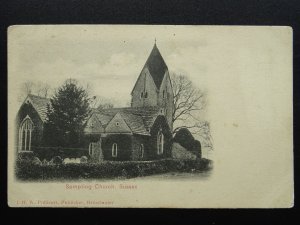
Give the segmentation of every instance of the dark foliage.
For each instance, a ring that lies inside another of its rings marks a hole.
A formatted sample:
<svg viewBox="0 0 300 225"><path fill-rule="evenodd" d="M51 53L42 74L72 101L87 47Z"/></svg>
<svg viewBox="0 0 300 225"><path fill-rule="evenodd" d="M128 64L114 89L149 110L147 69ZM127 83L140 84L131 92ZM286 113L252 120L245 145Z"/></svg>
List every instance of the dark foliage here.
<svg viewBox="0 0 300 225"><path fill-rule="evenodd" d="M200 141L196 140L194 140L192 151L195 153L196 153L197 157L200 158L202 157L202 152L201 145Z"/></svg>
<svg viewBox="0 0 300 225"><path fill-rule="evenodd" d="M47 165L42 165L34 164L28 161L19 160L16 165L16 177L21 180L27 181L46 180L62 180L85 179L99 179L128 178L158 174L169 172L201 172L210 170L212 165L211 161L206 159L192 160L179 160L165 159L163 160L144 162L124 162L108 161L98 164L87 163L79 164L69 164Z"/></svg>
<svg viewBox="0 0 300 225"><path fill-rule="evenodd" d="M89 111L89 100L87 92L82 87L78 86L77 82L70 79L65 82L63 86L58 89L55 94L51 100L51 107L49 104L47 108L47 113L48 119L45 124L44 139L43 143L47 146L56 147L56 146L69 147L80 147L83 131L84 122L88 115Z"/></svg>
<svg viewBox="0 0 300 225"><path fill-rule="evenodd" d="M173 141L178 143L182 146L189 151L194 153L199 159L202 156L201 145L200 141L194 139L193 135L191 133L187 128L180 128L182 129L178 130L174 138L173 137Z"/></svg>
<svg viewBox="0 0 300 225"><path fill-rule="evenodd" d="M182 146L188 150L192 150L193 148L194 138L190 131L186 128L181 128L180 131L179 129L175 135L173 140L178 143Z"/></svg>

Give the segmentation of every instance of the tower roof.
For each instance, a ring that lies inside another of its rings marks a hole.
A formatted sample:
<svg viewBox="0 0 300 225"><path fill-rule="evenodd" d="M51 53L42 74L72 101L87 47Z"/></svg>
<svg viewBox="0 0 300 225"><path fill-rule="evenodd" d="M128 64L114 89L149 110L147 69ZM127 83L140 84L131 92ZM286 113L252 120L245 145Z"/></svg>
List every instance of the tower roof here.
<svg viewBox="0 0 300 225"><path fill-rule="evenodd" d="M164 77L165 72L169 69L168 68L166 64L157 47L156 42L145 64L144 68L147 67L158 89L159 89L161 84Z"/></svg>

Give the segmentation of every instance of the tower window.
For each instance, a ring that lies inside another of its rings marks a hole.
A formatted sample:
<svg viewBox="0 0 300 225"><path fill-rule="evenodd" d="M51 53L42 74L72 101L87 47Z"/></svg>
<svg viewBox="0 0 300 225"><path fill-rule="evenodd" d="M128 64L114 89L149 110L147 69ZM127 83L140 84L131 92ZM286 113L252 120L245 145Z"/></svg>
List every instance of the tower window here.
<svg viewBox="0 0 300 225"><path fill-rule="evenodd" d="M145 91L145 96L143 97L147 98L148 97L148 93L146 92Z"/></svg>
<svg viewBox="0 0 300 225"><path fill-rule="evenodd" d="M112 157L117 157L117 144L115 143L113 143L112 148Z"/></svg>
<svg viewBox="0 0 300 225"><path fill-rule="evenodd" d="M165 98L165 90L163 90L163 98Z"/></svg>
<svg viewBox="0 0 300 225"><path fill-rule="evenodd" d="M144 94L145 93L141 92L140 98L143 98Z"/></svg>

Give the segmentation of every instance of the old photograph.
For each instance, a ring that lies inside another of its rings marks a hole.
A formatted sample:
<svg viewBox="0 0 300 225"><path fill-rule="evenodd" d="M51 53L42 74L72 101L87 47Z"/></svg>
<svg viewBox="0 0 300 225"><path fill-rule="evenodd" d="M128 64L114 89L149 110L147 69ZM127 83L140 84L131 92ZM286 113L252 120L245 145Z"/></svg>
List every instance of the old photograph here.
<svg viewBox="0 0 300 225"><path fill-rule="evenodd" d="M8 157L9 205L19 207L195 207L266 207L269 200L260 202L261 198L274 183L278 174L269 176L272 168L280 164L285 192L270 192L275 195L269 197L280 205L290 205L292 200L292 113L291 32L289 28L253 27L110 25L18 25L8 28L8 66L9 140ZM253 192L252 183L262 182L255 187L259 189L250 201L241 197ZM278 129L285 130L275 144ZM54 193L48 193L43 187L51 188ZM283 101L286 107L277 108ZM233 187L239 191L228 192ZM274 93L276 89L286 91ZM189 193L183 201L184 193Z"/></svg>

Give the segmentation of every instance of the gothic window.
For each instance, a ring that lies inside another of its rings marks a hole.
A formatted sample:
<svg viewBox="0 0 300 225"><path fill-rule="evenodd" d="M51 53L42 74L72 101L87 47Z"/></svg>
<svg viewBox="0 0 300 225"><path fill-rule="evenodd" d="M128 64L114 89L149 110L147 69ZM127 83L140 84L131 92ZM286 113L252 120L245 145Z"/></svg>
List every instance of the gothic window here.
<svg viewBox="0 0 300 225"><path fill-rule="evenodd" d="M28 116L23 122L20 128L19 133L19 151L31 151L31 142L32 138L33 124L30 118Z"/></svg>
<svg viewBox="0 0 300 225"><path fill-rule="evenodd" d="M157 151L158 155L159 155L163 154L164 140L164 136L161 130L158 132L157 139Z"/></svg>
<svg viewBox="0 0 300 225"><path fill-rule="evenodd" d="M163 98L165 98L165 90L163 90Z"/></svg>
<svg viewBox="0 0 300 225"><path fill-rule="evenodd" d="M143 97L147 98L148 97L148 93L146 92L145 91L145 96Z"/></svg>
<svg viewBox="0 0 300 225"><path fill-rule="evenodd" d="M139 147L139 158L141 158L141 160L144 156L144 146L142 143Z"/></svg>
<svg viewBox="0 0 300 225"><path fill-rule="evenodd" d="M140 98L143 98L144 94L145 93L141 92Z"/></svg>
<svg viewBox="0 0 300 225"><path fill-rule="evenodd" d="M113 143L112 148L112 157L117 157L117 144L115 143Z"/></svg>

